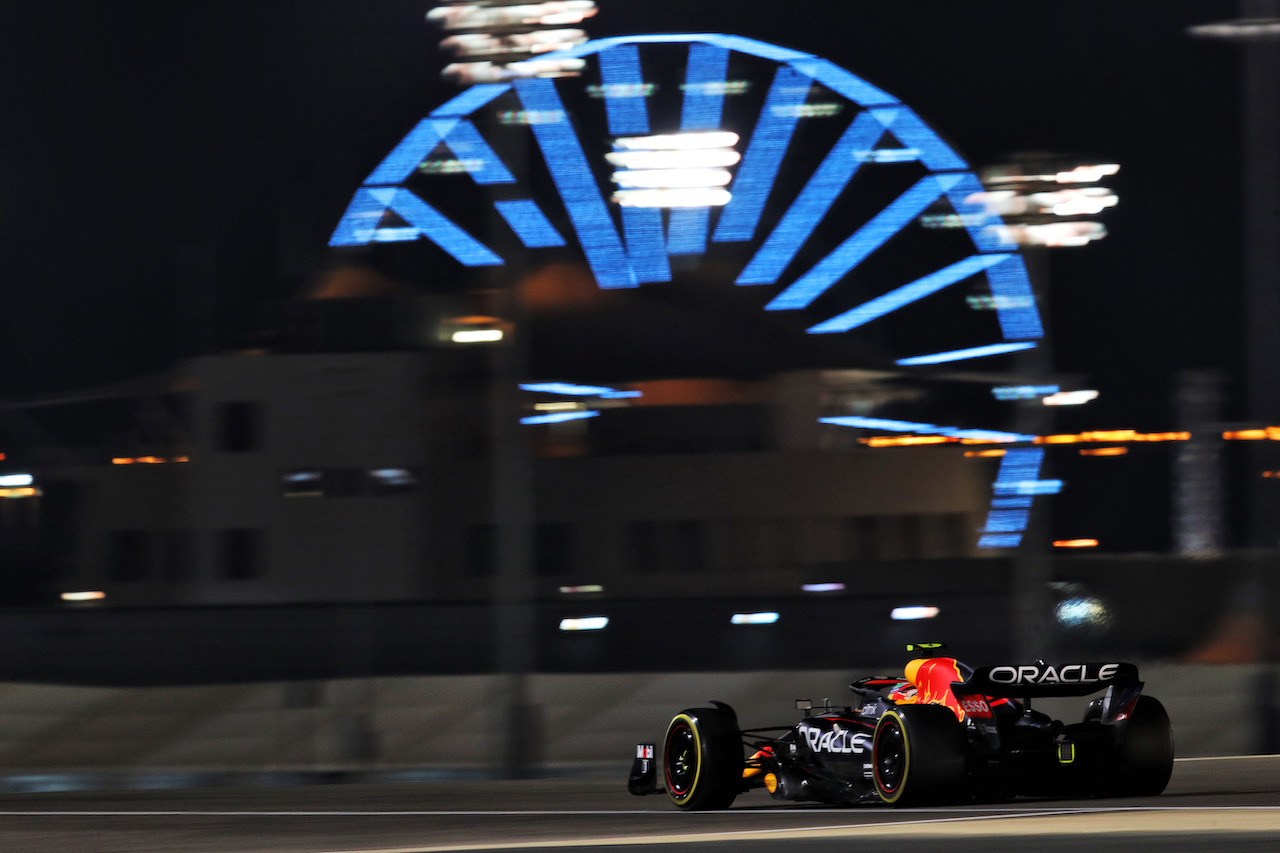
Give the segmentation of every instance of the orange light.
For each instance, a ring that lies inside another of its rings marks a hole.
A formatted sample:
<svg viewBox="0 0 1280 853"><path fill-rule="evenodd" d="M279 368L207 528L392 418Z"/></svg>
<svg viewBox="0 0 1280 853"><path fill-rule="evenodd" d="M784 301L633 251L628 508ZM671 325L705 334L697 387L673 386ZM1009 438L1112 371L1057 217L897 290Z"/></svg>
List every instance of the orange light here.
<svg viewBox="0 0 1280 853"><path fill-rule="evenodd" d="M1280 471L1264 471L1261 476L1264 478L1280 478Z"/></svg>
<svg viewBox="0 0 1280 853"><path fill-rule="evenodd" d="M1058 434L1033 437L1032 443L1054 445L1085 443L1150 442L1183 441L1191 439L1191 433L1184 431L1176 432L1140 433L1131 429L1090 431L1077 434ZM965 445L989 445L1010 443L988 439L960 439L944 436L879 436L859 439L861 443L871 447L885 447L958 442ZM1223 438L1268 439L1280 441L1280 427L1270 427L1264 430L1251 430L1223 434ZM1123 449L1115 449L1121 452L1093 453L1086 455L1123 455Z"/></svg>
<svg viewBox="0 0 1280 853"><path fill-rule="evenodd" d="M1138 440L1139 434L1132 430L1111 430L1109 431L1097 431L1081 433L1080 436L1083 441L1127 441Z"/></svg>
<svg viewBox="0 0 1280 853"><path fill-rule="evenodd" d="M184 463L189 462L189 457L185 456L178 456L180 457L175 457L173 461L179 463Z"/></svg>
<svg viewBox="0 0 1280 853"><path fill-rule="evenodd" d="M958 442L957 438L945 436L903 436L895 437L884 436L860 439L860 442L864 443L871 447L911 446L916 445L928 445Z"/></svg>
<svg viewBox="0 0 1280 853"><path fill-rule="evenodd" d="M1104 442L1156 442L1189 440L1191 436L1189 432L1139 433L1133 430L1109 430L1085 432L1078 434L1064 434L1036 437L1035 444L1062 444Z"/></svg>
<svg viewBox="0 0 1280 853"><path fill-rule="evenodd" d="M1102 457L1126 455L1129 449L1122 447L1109 447L1105 448L1079 449L1078 453L1083 456L1093 456Z"/></svg>
<svg viewBox="0 0 1280 853"><path fill-rule="evenodd" d="M166 462L164 458L152 456L137 457L135 462L142 464L160 464Z"/></svg>
<svg viewBox="0 0 1280 853"><path fill-rule="evenodd" d="M1191 436L1191 432L1168 432L1166 433L1154 433L1140 436L1138 440L1153 441L1157 442L1162 441L1183 441L1190 440Z"/></svg>
<svg viewBox="0 0 1280 853"><path fill-rule="evenodd" d="M1249 429L1251 430L1229 431L1223 433L1223 438L1227 440L1264 440L1268 438L1267 429Z"/></svg>
<svg viewBox="0 0 1280 853"><path fill-rule="evenodd" d="M1069 540L1057 540L1052 543L1054 547L1063 548L1082 548L1097 547L1099 543L1097 539L1071 539Z"/></svg>
<svg viewBox="0 0 1280 853"><path fill-rule="evenodd" d="M1002 457L1008 452L1003 449L991 449L993 450L971 451L965 451L965 457Z"/></svg>
<svg viewBox="0 0 1280 853"><path fill-rule="evenodd" d="M116 457L111 460L113 465L124 465L133 464L135 460L129 457Z"/></svg>
<svg viewBox="0 0 1280 853"><path fill-rule="evenodd" d="M19 488L0 488L0 498L20 498L36 496L40 494L37 489L30 487L23 487Z"/></svg>

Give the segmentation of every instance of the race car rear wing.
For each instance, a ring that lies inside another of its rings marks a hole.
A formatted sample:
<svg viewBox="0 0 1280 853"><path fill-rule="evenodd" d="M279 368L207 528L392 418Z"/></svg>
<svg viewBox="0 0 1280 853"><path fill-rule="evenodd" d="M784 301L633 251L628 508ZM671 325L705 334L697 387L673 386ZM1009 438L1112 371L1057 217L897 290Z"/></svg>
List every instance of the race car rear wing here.
<svg viewBox="0 0 1280 853"><path fill-rule="evenodd" d="M1083 696L1112 687L1129 692L1134 688L1141 690L1137 667L1128 663L1072 663L1053 665L1042 662L1034 664L989 666L976 669L970 678L953 686L953 691L958 695L981 695L1010 698Z"/></svg>

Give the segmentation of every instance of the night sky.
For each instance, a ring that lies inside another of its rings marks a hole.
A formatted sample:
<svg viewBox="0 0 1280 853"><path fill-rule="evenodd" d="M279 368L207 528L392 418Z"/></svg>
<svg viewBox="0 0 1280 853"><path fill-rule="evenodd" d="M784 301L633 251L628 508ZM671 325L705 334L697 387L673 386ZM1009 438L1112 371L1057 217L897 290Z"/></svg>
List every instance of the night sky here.
<svg viewBox="0 0 1280 853"><path fill-rule="evenodd" d="M336 260L325 244L356 186L418 119L457 91L439 80L439 35L422 20L429 0L235 0L206 3L46 1L5 5L0 31L0 240L0 393L11 398L83 387L161 370L186 354L253 344L268 304L298 294ZM1098 403L1068 417L1065 428L1170 429L1170 376L1178 369L1216 367L1240 376L1240 65L1236 47L1187 37L1188 25L1234 17L1235 3L1206 0L1024 0L841 2L826 0L598 0L602 11L586 25L592 36L655 32L730 32L805 51L832 60L903 100L974 165L1017 151L1048 150L1123 165L1111 184L1122 200L1104 219L1111 233L1101 244L1055 251L1050 261L1052 340L1057 368L1103 391Z"/></svg>

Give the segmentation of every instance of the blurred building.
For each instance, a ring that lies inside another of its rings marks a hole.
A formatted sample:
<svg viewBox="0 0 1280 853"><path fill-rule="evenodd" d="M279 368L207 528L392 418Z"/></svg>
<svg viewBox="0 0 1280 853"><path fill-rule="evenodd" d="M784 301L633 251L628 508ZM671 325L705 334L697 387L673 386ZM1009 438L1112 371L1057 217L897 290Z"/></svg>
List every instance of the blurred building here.
<svg viewBox="0 0 1280 853"><path fill-rule="evenodd" d="M116 395L43 407L41 418L74 422L84 435L72 462L46 466L39 479L72 484L79 497L58 567L44 580L48 600L67 590L102 590L113 605L486 600L494 581L489 392L493 345L452 342L460 318L440 299L386 297L300 301L284 307L272 349L195 358L165 377ZM858 583L858 565L897 560L981 556L974 546L990 499L991 461L967 458L954 447L906 447L884 454L858 444L845 429L816 422L825 413L870 411L901 393L864 370L798 370L760 378L684 378L629 383L627 395L599 402L596 416L524 427L535 462L534 568L540 597L555 598L562 588L602 586L612 598L795 593L803 582ZM529 413L581 408L574 398L528 391Z"/></svg>

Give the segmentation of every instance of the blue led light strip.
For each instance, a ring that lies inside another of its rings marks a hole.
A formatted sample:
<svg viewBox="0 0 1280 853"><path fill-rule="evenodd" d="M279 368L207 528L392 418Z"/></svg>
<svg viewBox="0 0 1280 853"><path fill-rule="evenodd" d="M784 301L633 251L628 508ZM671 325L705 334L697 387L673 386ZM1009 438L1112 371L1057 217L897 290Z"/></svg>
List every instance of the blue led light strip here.
<svg viewBox="0 0 1280 853"><path fill-rule="evenodd" d="M681 118L681 131L717 130L722 122L729 53L724 47L695 43L690 45L686 69ZM710 208L675 208L670 211L669 218L667 251L671 255L697 255L705 253L710 221Z"/></svg>
<svg viewBox="0 0 1280 853"><path fill-rule="evenodd" d="M521 240L526 247L531 248L557 247L566 245L565 239L555 228L535 202L529 198L520 200L494 201L495 208Z"/></svg>
<svg viewBox="0 0 1280 853"><path fill-rule="evenodd" d="M466 170L478 184L487 185L515 182L515 178L502 162L496 153L484 139L471 121L463 119L456 122L453 127L442 134L443 140L455 157L464 164Z"/></svg>
<svg viewBox="0 0 1280 853"><path fill-rule="evenodd" d="M850 72L827 60L811 56L804 59L794 60L789 63L792 67L860 106L865 107L895 104L899 103L898 99L873 86Z"/></svg>
<svg viewBox="0 0 1280 853"><path fill-rule="evenodd" d="M786 151L789 146L800 116L799 108L806 101L811 85L810 79L787 67L777 69L763 108L749 141L748 147L730 189L732 200L722 209L713 237L714 242L744 242L752 239Z"/></svg>
<svg viewBox="0 0 1280 853"><path fill-rule="evenodd" d="M1014 548L1020 545L1023 538L1021 533L1014 534L988 534L981 536L977 544L978 548Z"/></svg>
<svg viewBox="0 0 1280 853"><path fill-rule="evenodd" d="M886 126L891 122L890 132L904 146L918 151L920 160L930 171L954 171L968 168L967 163L962 159L919 119L915 113L905 106L900 105L890 110L874 110L874 112L894 113L890 116L886 115Z"/></svg>
<svg viewBox="0 0 1280 853"><path fill-rule="evenodd" d="M976 274L1004 260L1007 255L975 255L953 264L856 307L810 328L807 332L816 334L842 332L856 328Z"/></svg>
<svg viewBox="0 0 1280 853"><path fill-rule="evenodd" d="M804 188L773 231L736 280L737 284L771 284L775 283L851 180L862 163L853 153L872 149L885 132L885 126L872 111L863 111L853 121L813 174Z"/></svg>
<svg viewBox="0 0 1280 853"><path fill-rule="evenodd" d="M1034 348L1037 345L1033 342L1013 342L1015 343L996 344L906 358L896 360L896 364L904 366L924 365L942 363L1003 354Z"/></svg>
<svg viewBox="0 0 1280 853"><path fill-rule="evenodd" d="M722 47L695 43L690 46L687 64L681 116L681 130L690 131L718 129L722 120L729 51Z"/></svg>
<svg viewBox="0 0 1280 853"><path fill-rule="evenodd" d="M973 173L964 173L957 176L957 181L946 193L948 201L959 216L975 246L980 252L1009 252L1017 249L1017 244L1001 240L1001 230L989 226L1002 224L1001 218L983 201L969 201L976 194L985 193L985 189Z"/></svg>
<svg viewBox="0 0 1280 853"><path fill-rule="evenodd" d="M705 207L699 208L673 208L669 214L668 242L667 249L669 255L697 255L705 252L710 216L710 209Z"/></svg>
<svg viewBox="0 0 1280 853"><path fill-rule="evenodd" d="M374 195L374 191L367 188L360 188L356 192L351 202L337 225L328 245L332 247L345 246L366 245L373 240L380 221L387 208L387 204Z"/></svg>
<svg viewBox="0 0 1280 853"><path fill-rule="evenodd" d="M657 34L615 37L595 40L561 51L540 56L537 60L553 60L583 57L622 45L668 43L701 43L747 54L789 65L802 74L819 82L863 107L896 104L898 100L830 61L802 52L739 36L710 33L694 34Z"/></svg>
<svg viewBox="0 0 1280 853"><path fill-rule="evenodd" d="M1045 453L1044 449L1039 447L1018 448L1006 453L1001 462L994 488L997 494L1010 484L1027 480L1033 480L1038 477Z"/></svg>
<svg viewBox="0 0 1280 853"><path fill-rule="evenodd" d="M407 179L421 163L441 141L441 136L436 127L437 122L430 119L422 119L387 156L364 181L364 185L382 185L397 184Z"/></svg>
<svg viewBox="0 0 1280 853"><path fill-rule="evenodd" d="M431 118L447 118L468 116L476 110L487 105L501 95L511 90L512 86L508 82L498 84L484 84L476 85L464 91L430 113Z"/></svg>
<svg viewBox="0 0 1280 853"><path fill-rule="evenodd" d="M453 118L438 119L428 118L421 121L364 181L365 185L393 185L402 183L412 175L420 163L443 141L456 159L463 163L466 170L478 184L485 185L515 182L515 178L469 120Z"/></svg>
<svg viewBox="0 0 1280 853"><path fill-rule="evenodd" d="M609 130L613 136L642 135L651 132L646 101L643 92L644 83L638 50L634 44L609 48L599 52L598 59L605 96Z"/></svg>
<svg viewBox="0 0 1280 853"><path fill-rule="evenodd" d="M1044 449L1036 447L1008 449L1002 460L993 489L993 500L977 546L984 548L1010 548L1018 546L1029 523L1032 499L1020 487L1026 483L1051 482L1037 480L1044 456Z"/></svg>
<svg viewBox="0 0 1280 853"><path fill-rule="evenodd" d="M571 411L569 412L558 412L541 415L528 416L520 419L521 424L529 425L558 423L595 417L599 415L599 411Z"/></svg>
<svg viewBox="0 0 1280 853"><path fill-rule="evenodd" d="M856 232L803 276L785 289L766 306L766 310L785 310L805 308L908 224L913 221L950 186L950 176L925 176Z"/></svg>
<svg viewBox="0 0 1280 853"><path fill-rule="evenodd" d="M641 392L635 391L622 391L606 386L595 386L564 382L543 382L539 383L524 383L519 386L522 390L544 393L550 393L569 396L597 396L610 399L641 396Z"/></svg>
<svg viewBox="0 0 1280 853"><path fill-rule="evenodd" d="M610 133L616 136L649 134L650 128L646 100L643 96L644 83L638 48L634 45L625 45L601 51L598 57L605 97ZM661 209L652 208L627 208L622 209L622 220L627 254L638 282L670 281L671 276L664 241Z"/></svg>
<svg viewBox="0 0 1280 853"><path fill-rule="evenodd" d="M1005 338L1012 340L1040 339L1044 333L1034 294L1023 259L1018 255L1010 255L1005 261L989 269L987 275L992 293L996 298L998 320Z"/></svg>
<svg viewBox="0 0 1280 853"><path fill-rule="evenodd" d="M560 98L551 79L520 79L515 85L524 109L562 117L559 121L540 122L531 126L545 161L560 194L597 283L603 288L634 287L638 282L581 145L569 121Z"/></svg>
<svg viewBox="0 0 1280 853"><path fill-rule="evenodd" d="M405 188L370 189L369 193L464 265L469 266L491 266L502 265L502 259L430 205Z"/></svg>
<svg viewBox="0 0 1280 853"><path fill-rule="evenodd" d="M622 216L628 256L637 279L640 283L671 280L671 271L664 243L662 209L653 208L622 207Z"/></svg>
<svg viewBox="0 0 1280 853"><path fill-rule="evenodd" d="M992 430L962 428L938 426L933 424L854 416L820 417L819 422L857 428L919 433L927 435L941 435L955 438L999 442L1020 442L1033 441L1036 436Z"/></svg>
<svg viewBox="0 0 1280 853"><path fill-rule="evenodd" d="M1028 525L1030 512L1026 509L991 509L988 514L986 523L983 529L986 532L1023 532Z"/></svg>

